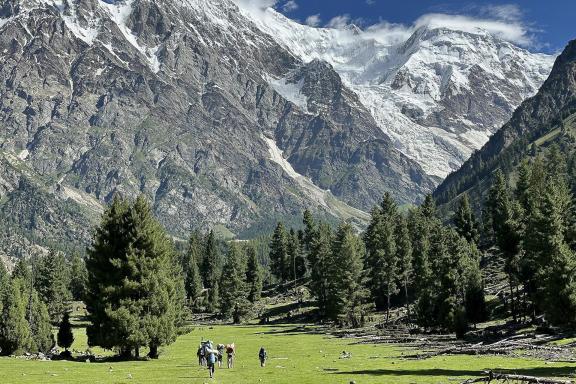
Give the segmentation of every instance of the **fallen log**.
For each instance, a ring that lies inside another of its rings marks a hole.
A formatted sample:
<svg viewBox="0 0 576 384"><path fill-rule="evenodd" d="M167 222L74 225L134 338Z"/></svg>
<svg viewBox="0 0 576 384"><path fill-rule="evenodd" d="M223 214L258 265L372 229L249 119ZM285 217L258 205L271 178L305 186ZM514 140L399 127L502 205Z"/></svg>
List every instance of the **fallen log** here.
<svg viewBox="0 0 576 384"><path fill-rule="evenodd" d="M575 384L575 382L571 380L561 380L530 376L511 374L505 374L496 372L488 371L485 377L470 379L463 382L460 384L467 384L485 382L489 383L492 381L515 381L523 383L550 384Z"/></svg>

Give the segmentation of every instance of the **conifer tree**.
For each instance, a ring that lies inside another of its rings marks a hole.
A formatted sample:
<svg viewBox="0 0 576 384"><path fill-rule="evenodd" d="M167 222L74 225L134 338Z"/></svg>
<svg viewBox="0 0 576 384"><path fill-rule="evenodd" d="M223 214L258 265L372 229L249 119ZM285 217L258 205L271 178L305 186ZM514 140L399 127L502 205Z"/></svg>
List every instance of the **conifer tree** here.
<svg viewBox="0 0 576 384"><path fill-rule="evenodd" d="M201 236L198 232L194 232L190 237L186 254L183 258L183 268L185 276L185 287L188 300L192 307L197 306L202 293L202 280L199 269L199 265L201 258L201 249L202 247Z"/></svg>
<svg viewBox="0 0 576 384"><path fill-rule="evenodd" d="M239 323L241 319L247 312L249 308L247 297L247 289L245 279L245 273L241 264L241 257L240 252L236 244L231 243L226 258L226 262L222 274L220 282L220 311L224 319L228 319L233 317L234 323Z"/></svg>
<svg viewBox="0 0 576 384"><path fill-rule="evenodd" d="M33 290L30 296L28 305L30 309L27 313L26 319L29 323L32 340L32 350L36 352L48 353L53 346L54 342L53 338L51 320L48 308L46 304L42 302L37 292Z"/></svg>
<svg viewBox="0 0 576 384"><path fill-rule="evenodd" d="M495 180L489 192L488 206L492 217L493 231L495 236L496 244L503 255L505 259L505 271L508 275L510 291L511 313L515 321L518 315L516 307L516 303L514 289L518 284L519 268L519 258L521 235L522 231L521 224L520 205L510 197L510 195L506 180L502 171L498 170L495 176Z"/></svg>
<svg viewBox="0 0 576 384"><path fill-rule="evenodd" d="M202 263L201 273L203 279L204 287L209 289L213 288L213 285L218 282L219 276L219 260L220 256L217 241L214 232L211 230L208 234L205 241L205 246L203 258Z"/></svg>
<svg viewBox="0 0 576 384"><path fill-rule="evenodd" d="M397 255L399 270L399 279L404 295L404 302L408 318L410 318L410 299L409 288L413 277L412 244L408 227L407 221L402 215L398 215L395 232Z"/></svg>
<svg viewBox="0 0 576 384"><path fill-rule="evenodd" d="M182 272L171 240L153 216L149 205L145 198L141 196L131 205L117 197L105 213L87 258L88 278L88 291L86 297L86 302L90 324L87 329L89 345L107 348L118 347L122 355L127 356L133 352L138 355L140 347L148 345L150 357L157 358L159 346L169 344L175 340L178 326L182 323L185 294Z"/></svg>
<svg viewBox="0 0 576 384"><path fill-rule="evenodd" d="M281 282L285 282L288 278L289 266L288 241L288 237L283 223L279 222L276 227L270 245L270 253L269 255L271 263L271 270L274 276Z"/></svg>
<svg viewBox="0 0 576 384"><path fill-rule="evenodd" d="M30 262L23 257L17 261L12 274L12 279L19 279L23 281L25 286L29 286L33 284L32 269Z"/></svg>
<svg viewBox="0 0 576 384"><path fill-rule="evenodd" d="M370 284L373 296L375 297L377 306L384 306L386 309L386 321L388 321L390 312L392 296L397 293L398 273L399 264L395 236L395 226L398 214L397 207L390 194L386 193L380 206L372 210L372 219L365 235L366 246L368 255L366 259L367 265L370 269Z"/></svg>
<svg viewBox="0 0 576 384"><path fill-rule="evenodd" d="M470 205L469 199L467 194L464 194L460 201L460 202L455 214L454 223L457 231L460 236L464 237L467 241L472 243L477 244L479 240L479 226L473 211Z"/></svg>
<svg viewBox="0 0 576 384"><path fill-rule="evenodd" d="M301 277L298 273L301 268L303 257L303 252L301 243L297 233L294 229L291 229L288 236L287 250L288 252L288 261L287 265L288 269L288 276L293 280L296 285L296 280Z"/></svg>
<svg viewBox="0 0 576 384"><path fill-rule="evenodd" d="M212 288L209 289L208 294L208 308L207 306L208 311L212 313L216 313L219 311L220 305L220 295L219 282L217 281L216 280L213 284Z"/></svg>
<svg viewBox="0 0 576 384"><path fill-rule="evenodd" d="M341 224L335 236L331 261L328 271L329 276L326 314L333 320L341 319L354 327L361 325L369 307L370 292L366 287L367 276L364 272L364 247L361 240L355 235L352 227L348 224Z"/></svg>
<svg viewBox="0 0 576 384"><path fill-rule="evenodd" d="M313 296L317 299L319 310L322 315L326 315L327 302L328 298L328 286L330 277L327 272L332 258L332 229L327 223L322 223L318 226L312 241L311 248L309 256L311 272L311 277L309 285Z"/></svg>
<svg viewBox="0 0 576 384"><path fill-rule="evenodd" d="M67 312L63 316L59 326L57 337L57 342L59 346L63 348L67 351L72 345L74 341L74 336L71 325L69 315Z"/></svg>
<svg viewBox="0 0 576 384"><path fill-rule="evenodd" d="M252 246L248 246L246 249L247 257L246 280L248 287L248 300L252 303L254 303L260 299L262 288L262 274L260 264L258 260L255 248Z"/></svg>
<svg viewBox="0 0 576 384"><path fill-rule="evenodd" d="M21 354L30 350L33 345L32 335L30 329L29 323L26 319L26 313L27 301L24 292L26 292L26 282L20 278L12 279L4 304L0 327L0 346L2 355Z"/></svg>
<svg viewBox="0 0 576 384"><path fill-rule="evenodd" d="M72 299L78 301L82 301L85 293L87 281L87 271L85 263L83 259L79 255L75 253L72 257L70 261L70 275L69 290L72 296Z"/></svg>
<svg viewBox="0 0 576 384"><path fill-rule="evenodd" d="M70 273L66 259L63 253L51 251L48 255L40 258L35 264L34 285L44 303L47 303L50 316L52 322L57 323L68 309L69 303L73 297L69 289L70 283Z"/></svg>
<svg viewBox="0 0 576 384"><path fill-rule="evenodd" d="M549 183L543 207L543 219L541 230L544 235L546 254L541 266L540 275L543 281L542 288L541 306L544 310L548 318L553 324L568 325L576 325L576 277L573 273L576 269L576 254L569 247L565 240L565 214L570 208L573 198L566 182L560 179Z"/></svg>

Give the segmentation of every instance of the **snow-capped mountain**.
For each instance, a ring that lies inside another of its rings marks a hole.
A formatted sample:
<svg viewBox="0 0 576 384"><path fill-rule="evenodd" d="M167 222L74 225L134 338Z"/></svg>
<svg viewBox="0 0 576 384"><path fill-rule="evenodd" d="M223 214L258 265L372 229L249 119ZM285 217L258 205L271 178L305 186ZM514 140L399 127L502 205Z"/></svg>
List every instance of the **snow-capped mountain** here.
<svg viewBox="0 0 576 384"><path fill-rule="evenodd" d="M155 213L174 236L185 237L192 228L216 227L225 233L248 235L268 227L278 219L297 221L306 206L331 219L366 220L366 212L388 191L401 203L416 203L438 183L438 177L460 162L484 139L483 135L508 114L523 95L532 93L547 71L548 57L532 54L485 35L421 28L409 39L387 38L387 44L354 27L345 30L313 29L298 24L269 9L272 24L226 0L5 0L0 6L0 222L1 250L12 254L36 245L83 247L89 241L91 227L115 192L134 197L142 192L152 200ZM469 43L453 45L450 35ZM460 66L457 51L470 67Z"/></svg>
<svg viewBox="0 0 576 384"><path fill-rule="evenodd" d="M253 8L242 8L243 13L254 21L257 26L305 62L317 59L329 62L341 76L346 86L357 93L362 103L368 108L383 131L393 139L396 147L420 164L429 174L443 178L462 164L474 150L479 149L502 124L509 119L514 109L525 99L533 95L549 74L554 58L550 55L531 53L480 29L463 31L439 26L420 26L409 33L392 31L380 32L372 30L363 31L352 25L344 29L316 28L299 24L270 8L263 10ZM284 88L282 81L274 83L278 91L302 102L292 90Z"/></svg>

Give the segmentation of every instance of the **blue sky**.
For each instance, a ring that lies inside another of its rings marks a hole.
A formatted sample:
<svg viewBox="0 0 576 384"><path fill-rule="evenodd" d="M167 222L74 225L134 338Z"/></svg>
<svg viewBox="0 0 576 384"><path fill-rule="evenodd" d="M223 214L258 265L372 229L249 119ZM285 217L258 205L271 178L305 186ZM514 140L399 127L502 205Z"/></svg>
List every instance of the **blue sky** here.
<svg viewBox="0 0 576 384"><path fill-rule="evenodd" d="M335 26L351 23L359 24L365 27L383 22L408 26L413 25L425 15L457 15L462 22L485 21L502 32L503 36L509 40L533 51L539 51L552 53L562 49L570 39L576 38L575 18L576 14L576 0L524 0L516 2L504 1L465 1L443 0L435 1L413 0L264 0L246 0L272 6L286 15L301 22L322 26L330 25Z"/></svg>

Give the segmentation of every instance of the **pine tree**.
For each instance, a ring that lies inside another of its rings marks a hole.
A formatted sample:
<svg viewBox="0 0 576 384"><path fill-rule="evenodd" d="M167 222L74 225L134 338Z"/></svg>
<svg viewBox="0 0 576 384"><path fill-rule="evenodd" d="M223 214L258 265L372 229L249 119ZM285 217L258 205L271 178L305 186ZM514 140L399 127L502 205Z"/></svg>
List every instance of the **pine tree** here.
<svg viewBox="0 0 576 384"><path fill-rule="evenodd" d="M318 227L312 240L309 257L311 272L311 277L309 285L312 294L317 300L320 314L324 316L326 315L329 276L327 272L329 267L332 256L332 251L331 247L332 241L332 229L327 223L321 223Z"/></svg>
<svg viewBox="0 0 576 384"><path fill-rule="evenodd" d="M215 313L219 312L220 304L220 290L218 281L214 281L212 288L209 289L208 294L208 306L207 308L208 312Z"/></svg>
<svg viewBox="0 0 576 384"><path fill-rule="evenodd" d="M395 236L395 226L398 214L397 207L390 194L386 193L380 206L372 211L372 219L365 235L366 246L368 255L366 259L367 263L367 269L370 268L370 284L372 293L375 298L377 306L385 306L386 310L386 321L389 321L392 296L397 293L398 273L398 257Z"/></svg>
<svg viewBox="0 0 576 384"><path fill-rule="evenodd" d="M291 229L288 236L287 251L288 257L288 261L287 265L288 269L288 276L290 276L290 279L294 280L294 284L296 284L296 280L300 277L302 277L298 275L298 267L301 263L303 253L301 244L297 232L293 229Z"/></svg>
<svg viewBox="0 0 576 384"><path fill-rule="evenodd" d="M57 337L57 342L59 346L63 348L67 351L72 345L74 341L74 336L71 325L69 315L67 312L63 316L59 326Z"/></svg>
<svg viewBox="0 0 576 384"><path fill-rule="evenodd" d="M4 305L0 327L0 346L2 355L21 354L32 349L33 342L29 324L26 318L26 313L27 301L24 292L26 292L26 282L20 278L15 278L10 284Z"/></svg>
<svg viewBox="0 0 576 384"><path fill-rule="evenodd" d="M34 289L30 296L28 305L30 309L27 313L26 319L29 323L32 340L32 349L36 352L48 353L52 349L54 342L53 338L51 320L48 308L46 304L42 302L37 292Z"/></svg>
<svg viewBox="0 0 576 384"><path fill-rule="evenodd" d="M239 323L249 309L244 271L241 264L241 255L236 244L231 243L226 257L226 261L220 281L220 310L224 320L233 317L234 323Z"/></svg>
<svg viewBox="0 0 576 384"><path fill-rule="evenodd" d="M479 232L478 228L479 226L473 211L471 208L468 196L467 194L464 194L460 201L460 202L455 214L454 222L457 232L469 242L476 244L478 244L479 236Z"/></svg>
<svg viewBox="0 0 576 384"><path fill-rule="evenodd" d="M204 286L205 288L209 289L213 288L213 285L218 282L219 277L220 273L219 268L219 263L220 255L216 238L214 232L211 230L208 234L205 240L205 244L204 255L202 261L201 273L202 275Z"/></svg>
<svg viewBox="0 0 576 384"><path fill-rule="evenodd" d="M544 235L545 247L547 251L545 258L542 262L539 274L543 281L540 307L544 309L548 319L554 324L565 325L576 325L576 277L573 273L576 269L576 254L569 247L565 240L565 229L566 223L565 214L570 208L573 197L567 184L561 179L557 178L555 182L551 181L548 186L543 207L543 219L541 230Z"/></svg>
<svg viewBox="0 0 576 384"><path fill-rule="evenodd" d="M262 288L262 274L260 264L258 260L255 248L253 246L249 246L246 248L247 260L246 276L246 280L248 287L248 300L252 303L254 303L260 299Z"/></svg>
<svg viewBox="0 0 576 384"><path fill-rule="evenodd" d="M19 279L23 281L25 286L30 286L33 280L32 273L32 267L27 259L23 258L19 258L17 262L12 273L12 279Z"/></svg>
<svg viewBox="0 0 576 384"><path fill-rule="evenodd" d="M465 252L460 259L460 265L464 288L464 304L467 323L468 322L475 324L485 321L487 318L487 311L484 293L484 285L482 275L480 268L480 254L474 243L470 244L469 252Z"/></svg>
<svg viewBox="0 0 576 384"><path fill-rule="evenodd" d="M276 227L270 245L270 252L271 270L274 276L281 282L285 282L288 278L289 267L288 242L288 237L283 223L279 222Z"/></svg>
<svg viewBox="0 0 576 384"><path fill-rule="evenodd" d="M69 289L70 283L70 272L64 253L52 251L46 256L40 258L35 264L34 285L40 296L42 301L47 303L50 316L53 323L57 323L68 309L69 303L73 297Z"/></svg>
<svg viewBox="0 0 576 384"><path fill-rule="evenodd" d="M399 270L398 278L404 292L404 302L408 318L410 320L410 298L409 289L413 276L413 266L412 243L406 219L402 215L398 215L395 232L397 255Z"/></svg>
<svg viewBox="0 0 576 384"><path fill-rule="evenodd" d="M83 259L77 254L73 254L73 255L70 261L70 275L69 290L72 296L72 299L78 301L82 301L85 293L87 281L87 271L85 263Z"/></svg>
<svg viewBox="0 0 576 384"><path fill-rule="evenodd" d="M202 245L200 233L194 232L190 237L186 254L183 258L183 263L182 267L185 275L185 284L186 294L189 302L192 307L196 307L201 296L202 292L202 280L199 269L199 265L201 258L201 251Z"/></svg>
<svg viewBox="0 0 576 384"><path fill-rule="evenodd" d="M489 208L491 215L496 244L503 255L505 259L505 271L508 275L510 292L511 312L515 322L518 316L514 292L514 288L518 285L519 277L519 258L521 236L522 232L521 221L521 208L518 202L514 201L510 196L506 180L502 172L498 170L495 176L495 180L489 192L489 199L487 204Z"/></svg>
<svg viewBox="0 0 576 384"><path fill-rule="evenodd" d="M92 246L88 253L87 264L89 275L86 301L90 324L87 329L89 346L97 345L106 348L118 347L123 355L127 356L133 352L137 355L141 346L148 346L151 358L157 358L159 346L169 344L175 340L178 326L182 324L184 311L183 307L185 296L182 272L172 242L163 229L153 216L149 205L145 198L140 195L132 206L117 197L105 214L101 225L98 229Z"/></svg>
<svg viewBox="0 0 576 384"><path fill-rule="evenodd" d="M360 326L369 308L370 293L366 286L367 277L364 271L364 247L361 240L355 235L352 227L348 224L341 224L335 236L331 261L328 271L329 277L327 300L327 316L333 320L341 319L354 327Z"/></svg>

